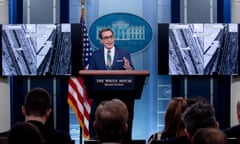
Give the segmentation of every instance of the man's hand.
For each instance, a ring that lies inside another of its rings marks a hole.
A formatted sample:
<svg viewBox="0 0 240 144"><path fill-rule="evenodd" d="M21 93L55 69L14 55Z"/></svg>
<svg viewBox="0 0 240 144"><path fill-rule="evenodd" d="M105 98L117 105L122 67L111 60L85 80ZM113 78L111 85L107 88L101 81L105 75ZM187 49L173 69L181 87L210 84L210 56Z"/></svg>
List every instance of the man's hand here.
<svg viewBox="0 0 240 144"><path fill-rule="evenodd" d="M129 62L129 60L125 57L123 57L124 64L123 67L127 70L132 70L132 68Z"/></svg>

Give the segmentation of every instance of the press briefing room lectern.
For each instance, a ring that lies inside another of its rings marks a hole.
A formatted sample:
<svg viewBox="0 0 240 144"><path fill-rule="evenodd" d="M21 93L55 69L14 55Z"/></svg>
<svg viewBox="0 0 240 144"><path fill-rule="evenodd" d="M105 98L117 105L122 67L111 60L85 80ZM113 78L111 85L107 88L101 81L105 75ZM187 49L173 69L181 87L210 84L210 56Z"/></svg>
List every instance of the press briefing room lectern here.
<svg viewBox="0 0 240 144"><path fill-rule="evenodd" d="M127 105L129 112L129 134L128 136L131 141L132 124L134 113L133 115L134 109L134 100L136 99L140 99L142 94L143 87L146 82L147 78L149 75L149 71L143 70L133 70L129 71L123 70L81 70L80 69L79 74L83 79L87 90L88 95L90 98L95 100L97 106L101 101L116 98L121 99Z"/></svg>

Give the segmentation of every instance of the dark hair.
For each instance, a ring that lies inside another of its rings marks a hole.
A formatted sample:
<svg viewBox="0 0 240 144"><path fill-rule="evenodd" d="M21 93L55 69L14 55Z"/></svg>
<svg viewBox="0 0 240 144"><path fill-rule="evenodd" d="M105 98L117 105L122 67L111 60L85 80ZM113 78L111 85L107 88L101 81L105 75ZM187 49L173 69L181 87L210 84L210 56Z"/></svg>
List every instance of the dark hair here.
<svg viewBox="0 0 240 144"><path fill-rule="evenodd" d="M216 128L204 128L197 130L197 131L194 135L192 139L192 143L195 144L228 144L228 140L226 135L225 134L225 133L220 130Z"/></svg>
<svg viewBox="0 0 240 144"><path fill-rule="evenodd" d="M182 119L182 108L186 106L187 104L186 100L182 97L175 97L169 102L165 116L165 125L164 130L163 130L161 139L166 139L163 137L167 136L169 137L165 137L167 138L171 138L169 136L176 137L179 136L184 136L185 134L184 129L184 125Z"/></svg>
<svg viewBox="0 0 240 144"><path fill-rule="evenodd" d="M237 103L237 112L240 112L240 99Z"/></svg>
<svg viewBox="0 0 240 144"><path fill-rule="evenodd" d="M50 109L51 105L51 99L49 94L48 91L42 88L34 88L27 94L25 100L24 105L26 112L27 115L42 116L45 114L46 114L47 110Z"/></svg>
<svg viewBox="0 0 240 144"><path fill-rule="evenodd" d="M204 102L198 102L187 108L183 115L183 118L185 127L190 134L190 135L194 136L193 135L199 128L216 127L216 123L217 123L214 112L214 108L208 103Z"/></svg>
<svg viewBox="0 0 240 144"><path fill-rule="evenodd" d="M8 136L8 140L7 144L44 144L44 139L38 128L32 124L27 122L17 122L11 129L9 132Z"/></svg>
<svg viewBox="0 0 240 144"><path fill-rule="evenodd" d="M105 28L101 29L101 31L99 33L99 38L102 39L102 33L107 31L111 31L114 36L114 33L112 29L110 28Z"/></svg>
<svg viewBox="0 0 240 144"><path fill-rule="evenodd" d="M209 101L203 97L201 96L196 96L194 97L188 98L187 101L187 105L184 107L183 107L182 111L183 109L182 113L184 113L184 112L187 108L192 106L194 104L198 102L209 103Z"/></svg>
<svg viewBox="0 0 240 144"><path fill-rule="evenodd" d="M112 99L114 100L106 101L100 103L96 110L95 116L96 128L95 126L97 139L101 141L102 142L122 142L125 134L124 128L127 124L128 118L128 110L126 105L121 101L117 99Z"/></svg>

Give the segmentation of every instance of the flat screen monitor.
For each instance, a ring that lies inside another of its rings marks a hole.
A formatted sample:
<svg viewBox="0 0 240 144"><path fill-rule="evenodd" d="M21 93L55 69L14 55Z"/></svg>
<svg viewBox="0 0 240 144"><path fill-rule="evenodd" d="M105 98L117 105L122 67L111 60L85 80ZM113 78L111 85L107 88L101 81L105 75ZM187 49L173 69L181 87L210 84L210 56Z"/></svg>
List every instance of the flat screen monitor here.
<svg viewBox="0 0 240 144"><path fill-rule="evenodd" d="M72 64L72 60L78 58L77 62L81 64L81 50L82 48L80 35L81 35L81 25L77 23L79 30L75 30L74 35L71 34L72 28L72 24L3 24L1 32L2 32L1 40L2 48L2 76L9 76L13 75L22 76L50 75L53 76L72 75L73 71ZM77 39L71 37L79 37ZM79 71L82 67L78 67ZM75 52L73 56L72 51ZM72 50L74 49L80 49L78 50Z"/></svg>
<svg viewBox="0 0 240 144"><path fill-rule="evenodd" d="M178 75L238 75L239 73L239 24L226 24L220 23L216 24L200 23L193 23L191 24L167 24L169 27L163 26L165 24L159 24L158 28L160 28L158 35L158 50L159 74ZM166 65L168 65L168 69L166 71ZM165 31L168 29L168 32ZM161 29L163 28L166 30Z"/></svg>

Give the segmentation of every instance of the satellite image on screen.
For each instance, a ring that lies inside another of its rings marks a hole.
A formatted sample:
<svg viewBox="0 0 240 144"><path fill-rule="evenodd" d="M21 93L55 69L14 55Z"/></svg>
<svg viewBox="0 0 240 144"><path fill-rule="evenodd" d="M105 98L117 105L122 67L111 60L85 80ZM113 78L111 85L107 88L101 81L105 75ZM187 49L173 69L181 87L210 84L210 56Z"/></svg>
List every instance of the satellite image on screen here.
<svg viewBox="0 0 240 144"><path fill-rule="evenodd" d="M70 24L12 24L6 24L2 26L2 75L6 76L13 75L71 75L71 35Z"/></svg>
<svg viewBox="0 0 240 144"><path fill-rule="evenodd" d="M238 65L239 61L238 59L239 55L238 40L238 24L170 24L169 27L169 74L172 75L227 75L238 74Z"/></svg>

